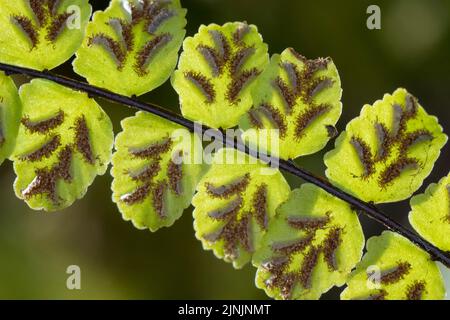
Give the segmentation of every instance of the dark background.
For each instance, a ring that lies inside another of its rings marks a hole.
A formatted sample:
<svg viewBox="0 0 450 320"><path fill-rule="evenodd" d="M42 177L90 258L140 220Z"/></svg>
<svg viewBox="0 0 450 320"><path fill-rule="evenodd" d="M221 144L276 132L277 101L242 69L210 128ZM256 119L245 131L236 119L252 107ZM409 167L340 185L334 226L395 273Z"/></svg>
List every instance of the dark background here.
<svg viewBox="0 0 450 320"><path fill-rule="evenodd" d="M266 299L265 293L254 286L254 267L248 266L240 271L214 257L212 253L203 251L200 242L195 239L190 208L174 226L154 233L134 229L131 223L123 221L111 198L109 175L97 178L84 199L77 202L70 208L58 213L34 212L14 196L13 187L14 176L11 163L6 161L0 169L0 298L62 298L191 299ZM218 23L222 24L228 21L247 21L258 26L271 53L278 53L287 47L293 47L307 57L331 56L337 66L342 80L344 111L337 128L342 130L348 121L359 114L362 104L371 103L402 85L417 97L430 114L436 115L447 132L450 125L450 0L337 1L333 0L297 1L265 0L182 0L183 6L188 9L188 35L194 35L200 24ZM178 111L177 97L169 82L141 98L146 101L155 102ZM132 109L99 101L112 118L115 132L120 132L120 119L135 114ZM66 267L73 264L80 265L82 274L82 291L70 291L66 289ZM366 9L371 4L380 5L382 14L382 30L369 31L366 27ZM298 160L299 164L319 175L323 175L322 155L333 146L330 142L322 152ZM448 173L449 149L447 145L425 185L435 182ZM408 201L380 206L396 220L407 225ZM367 236L379 234L383 230L381 226L362 216L361 220ZM54 71L75 78L69 62ZM106 8L108 1L91 1L95 10ZM323 298L337 298L340 289L333 289ZM302 181L288 177L294 188Z"/></svg>

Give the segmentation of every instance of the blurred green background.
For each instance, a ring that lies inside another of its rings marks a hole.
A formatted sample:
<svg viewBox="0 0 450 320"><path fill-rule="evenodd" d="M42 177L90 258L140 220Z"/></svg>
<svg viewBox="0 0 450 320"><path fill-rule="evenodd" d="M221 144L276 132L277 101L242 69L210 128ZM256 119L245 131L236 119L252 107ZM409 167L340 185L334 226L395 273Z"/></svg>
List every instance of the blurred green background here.
<svg viewBox="0 0 450 320"><path fill-rule="evenodd" d="M131 223L123 221L111 198L110 186L111 177L107 175L96 179L85 198L63 212L51 214L31 211L26 204L15 197L12 187L14 176L11 163L7 162L0 169L0 298L61 299L81 298L88 299L264 299L266 294L254 287L254 269L248 266L242 270L235 270L229 265L215 258L212 253L203 251L200 242L194 238L191 207L174 226L154 233L134 229ZM428 112L437 116L448 134L450 126L450 0L341 1L329 0L302 1L298 0L181 0L188 11L188 35L193 35L201 24L243 20L257 25L272 53L277 53L288 47L293 47L307 57L331 56L336 64L342 79L344 112L337 129L342 130L350 119L358 115L363 104L371 103L402 85L416 96ZM166 84L141 99L177 109L177 97L170 84ZM99 101L112 118L116 134L120 131L120 120L135 113L132 109ZM446 146L433 172L424 185L437 181L449 172L450 148ZM322 155L333 146L330 142L322 152L300 159L298 163L319 175L323 175ZM382 15L382 29L371 31L366 28L366 9L371 4L380 5ZM66 268L73 264L81 266L82 290L66 290ZM395 220L407 224L408 201L382 206ZM378 224L362 216L361 220L367 236L378 234L383 230ZM75 78L69 62L54 71ZM108 1L91 1L95 9L105 9ZM337 298L340 289L333 289L323 297L329 299ZM288 177L294 188L302 182ZM18 82L29 81L23 78L16 78Z"/></svg>

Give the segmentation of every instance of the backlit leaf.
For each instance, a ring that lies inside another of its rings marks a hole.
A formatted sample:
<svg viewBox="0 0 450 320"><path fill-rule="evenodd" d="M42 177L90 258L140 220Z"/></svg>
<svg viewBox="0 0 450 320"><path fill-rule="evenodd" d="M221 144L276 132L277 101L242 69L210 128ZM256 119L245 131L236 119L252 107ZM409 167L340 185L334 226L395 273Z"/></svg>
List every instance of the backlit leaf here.
<svg viewBox="0 0 450 320"><path fill-rule="evenodd" d="M321 189L311 184L303 184L300 189L293 190L288 200L277 209L277 215L269 226L269 230L263 240L262 248L254 256L253 263L258 269L256 277L256 285L267 293L271 297L278 299L319 299L322 294L334 286L342 286L353 268L360 261L364 244L364 235L356 213L352 211L350 205L332 196Z"/></svg>
<svg viewBox="0 0 450 320"><path fill-rule="evenodd" d="M0 62L41 70L55 68L69 59L75 52L81 44L84 36L86 26L91 15L92 9L87 0L18 0L14 1L8 0L0 0L0 24L1 28L0 37Z"/></svg>
<svg viewBox="0 0 450 320"><path fill-rule="evenodd" d="M170 226L181 216L183 212L190 204L197 184L202 175L204 166L195 157L196 146L202 146L198 138L181 127L166 120L145 112L138 112L135 116L122 120L123 131L116 137L116 152L113 156L113 167L111 172L114 178L112 186L114 203L116 202L125 220L130 220L137 228L142 229L148 228L153 231L165 226Z"/></svg>
<svg viewBox="0 0 450 320"><path fill-rule="evenodd" d="M179 65L172 78L172 84L179 95L182 113L186 118L203 123L214 128L227 128L235 126L238 122L240 117L252 106L251 90L254 86L257 78L268 64L268 48L255 26L240 22L233 22L221 26L213 24L207 26L201 25L196 36L186 38L183 44L183 51L180 57Z"/></svg>
<svg viewBox="0 0 450 320"><path fill-rule="evenodd" d="M416 231L426 239L442 250L450 252L450 174L440 180L438 184L433 184L429 185L424 194L414 196L410 201L411 208L412 210L409 215L409 221Z"/></svg>
<svg viewBox="0 0 450 320"><path fill-rule="evenodd" d="M329 139L335 136L336 130L334 126L341 115L342 105L340 101L342 93L340 78L336 67L330 58L323 59L309 60L290 48L283 51L281 55L273 55L269 66L263 73L253 91L254 107L247 112L240 121L240 127L245 131L242 138L255 148L262 134L269 134L266 130L274 129L278 130L279 142L279 151L268 148L271 154L279 154L280 158L289 159L317 152L325 146Z"/></svg>
<svg viewBox="0 0 450 320"><path fill-rule="evenodd" d="M150 91L164 83L170 76L176 65L178 58L178 52L185 36L186 10L181 7L179 0L112 0L108 8L104 11L96 11L87 27L87 34L80 49L76 52L76 58L73 64L75 72L86 78L89 83L127 96L140 95Z"/></svg>
<svg viewBox="0 0 450 320"><path fill-rule="evenodd" d="M276 207L288 197L290 189L282 174L276 169L270 168L258 161L235 150L226 148L218 151L214 158L211 168L199 183L197 189L197 193L192 202L195 208L194 213L194 228L196 232L196 237L202 242L204 250L212 250L217 257L233 264L234 268L240 268L250 261L253 253L259 249L263 235L267 232L269 225L275 214Z"/></svg>
<svg viewBox="0 0 450 320"><path fill-rule="evenodd" d="M341 293L341 299L348 300L414 300L443 299L445 292L442 276L436 263L432 261L427 253L417 247L404 237L390 231L386 231L380 236L370 238L367 242L367 252L347 283L348 287Z"/></svg>
<svg viewBox="0 0 450 320"><path fill-rule="evenodd" d="M11 78L6 76L3 72L0 72L0 164L2 164L4 160L10 156L14 148L20 122L22 107L15 84Z"/></svg>
<svg viewBox="0 0 450 320"><path fill-rule="evenodd" d="M364 200L379 203L400 201L409 197L420 187L433 168L434 164L447 140L447 136L443 133L436 117L428 115L424 109L415 98L404 89L398 89L391 95L385 95L383 100L375 102L374 106L368 105L364 106L359 117L352 120L336 141L335 149L326 154L324 159L327 167L326 176L336 185Z"/></svg>
<svg viewBox="0 0 450 320"><path fill-rule="evenodd" d="M106 172L111 157L113 141L112 125L108 116L94 100L89 98L85 93L77 92L47 80L36 79L27 84L23 85L19 91L23 106L23 114L13 158L17 178L14 185L16 194L19 198L24 199L31 208L52 211L63 209L71 205L75 200L83 197L96 176Z"/></svg>

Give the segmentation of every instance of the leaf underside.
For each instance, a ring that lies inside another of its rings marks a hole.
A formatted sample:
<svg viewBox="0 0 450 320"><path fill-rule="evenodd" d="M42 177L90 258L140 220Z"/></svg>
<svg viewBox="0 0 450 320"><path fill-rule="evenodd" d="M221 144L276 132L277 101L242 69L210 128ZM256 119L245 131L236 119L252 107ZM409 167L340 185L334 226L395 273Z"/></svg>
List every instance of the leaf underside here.
<svg viewBox="0 0 450 320"><path fill-rule="evenodd" d="M181 127L166 120L145 112L138 112L135 116L122 120L123 131L116 138L116 151L113 156L111 173L114 178L112 186L114 203L116 202L125 220L130 220L137 228L142 229L148 228L152 231L172 225L190 204L197 184L203 172L204 167L200 161L195 162L195 148L202 145L198 138Z"/></svg>
<svg viewBox="0 0 450 320"><path fill-rule="evenodd" d="M177 69L173 75L171 81L180 98L181 111L186 118L203 123L214 128L229 128L237 125L240 117L252 107L251 91L255 84L257 79L269 62L267 45L263 41L256 27L242 22L233 22L221 26L213 24L207 26L201 25L196 36L186 38L183 44L183 49Z"/></svg>
<svg viewBox="0 0 450 320"><path fill-rule="evenodd" d="M417 195L411 198L410 203L411 207L411 211L409 215L409 221L416 231L423 237L442 250L450 252L450 174L440 180L438 184L431 184L426 190L424 194Z"/></svg>
<svg viewBox="0 0 450 320"><path fill-rule="evenodd" d="M253 264L258 268L256 276L256 285L267 293L271 297L278 299L319 299L322 294L334 286L342 286L353 268L360 261L364 244L364 235L356 213L352 211L348 204L330 195L312 184L303 184L300 189L293 190L287 201L277 209L277 214L271 223L268 231L264 238L262 248L254 255Z"/></svg>
<svg viewBox="0 0 450 320"><path fill-rule="evenodd" d="M87 0L67 0L63 1L53 0L0 0L0 24L2 28L0 35L0 62L32 68L37 70L52 69L67 61L75 52L81 44L84 36L85 28L91 15L92 9Z"/></svg>
<svg viewBox="0 0 450 320"><path fill-rule="evenodd" d="M447 136L443 133L436 117L428 115L416 99L404 89L398 89L391 95L385 95L383 100L375 102L374 106L364 105L360 116L352 120L347 126L345 132L341 133L335 144L335 149L325 155L324 160L327 167L326 175L332 183L365 201L377 203L393 202L403 200L409 197L422 185L423 181L430 173L434 164L447 140Z"/></svg>
<svg viewBox="0 0 450 320"><path fill-rule="evenodd" d="M116 137L116 152L112 155L114 136L111 120L98 104L85 93L75 91L47 80L36 79L17 90L13 80L0 71L0 164L9 157L14 161L16 195L35 210L58 211L68 207L84 196L97 175L104 175L112 157L113 199L125 220L131 221L136 228L153 231L172 225L192 202L195 234L205 249L239 269L250 262L257 268L256 285L274 299L317 299L334 286L348 285L341 295L342 300L424 300L445 298L445 288L440 271L428 254L400 235L389 231L367 240L367 252L362 259L364 235L356 213L349 205L311 184L304 184L293 192L280 172L237 150L224 148L217 152L208 171L198 154L203 152L200 139L180 126L148 113L139 112L121 122L123 131ZM177 65L179 48L184 45L178 66L170 81L178 94L183 116L213 128L231 128L238 124L244 131L242 138L249 145L284 159L292 159L320 151L337 133L335 126L342 112L342 90L338 71L331 59L308 60L290 48L269 58L267 46L255 26L242 22L202 25L196 35L185 39L186 13L178 0L111 0L107 10L96 12L89 23L92 7L87 0L0 0L0 62L40 70L54 69L76 53L73 69L91 84L127 96L142 95L162 85L171 75ZM365 105L359 117L351 121L337 139L333 150L325 154L326 175L333 184L367 202L382 203L404 200L417 190L431 171L447 139L436 117L428 115L417 99L403 88L371 105ZM411 199L410 222L419 234L444 251L450 251L450 179L450 174Z"/></svg>
<svg viewBox="0 0 450 320"><path fill-rule="evenodd" d="M178 57L178 51L182 44L185 34L186 16L186 10L181 7L179 0L112 0L109 7L104 11L97 11L87 27L87 34L82 45L76 54L76 58L73 64L75 72L86 78L89 83L117 93L129 96L147 93L165 82L175 68Z"/></svg>
<svg viewBox="0 0 450 320"><path fill-rule="evenodd" d="M236 150L226 148L219 150L214 157L212 166L197 186L197 193L194 197L192 203L195 208L193 213L196 236L202 243L205 250L212 250L217 257L233 264L234 268L240 268L250 261L253 254L259 249L263 235L266 233L275 214L276 207L288 197L290 189L282 174L276 169L269 168L264 164Z"/></svg>
<svg viewBox="0 0 450 320"><path fill-rule="evenodd" d="M88 97L86 93L77 92L47 80L36 79L21 87L19 92L23 105L23 114L13 157L15 171L17 176L14 186L16 194L19 198L24 199L31 208L39 210L54 211L63 209L71 205L75 200L83 197L96 175L101 175L105 173L111 157L113 141L113 133L111 121L107 115L96 102Z"/></svg>
<svg viewBox="0 0 450 320"><path fill-rule="evenodd" d="M431 260L428 254L417 247L404 237L389 231L384 231L381 236L370 238L367 242L367 252L351 276L347 284L349 286L341 293L341 299L348 300L429 300L444 299L445 289L441 274L435 262Z"/></svg>
<svg viewBox="0 0 450 320"><path fill-rule="evenodd" d="M253 147L257 146L284 159L290 159L317 152L325 146L329 139L336 135L335 125L341 115L342 105L340 101L342 93L340 78L336 67L330 58L323 59L309 60L302 56L290 47L278 55L273 56L269 65L259 79L252 93L253 97L253 107L241 118L240 127L244 130L243 139ZM267 140L264 135L271 137L269 133L276 134L272 139L279 139L279 150L271 146L272 141L267 141L267 147L260 144Z"/></svg>
<svg viewBox="0 0 450 320"><path fill-rule="evenodd" d="M10 156L14 148L20 122L20 117L22 108L17 89L12 79L4 74L3 72L0 72L0 165Z"/></svg>

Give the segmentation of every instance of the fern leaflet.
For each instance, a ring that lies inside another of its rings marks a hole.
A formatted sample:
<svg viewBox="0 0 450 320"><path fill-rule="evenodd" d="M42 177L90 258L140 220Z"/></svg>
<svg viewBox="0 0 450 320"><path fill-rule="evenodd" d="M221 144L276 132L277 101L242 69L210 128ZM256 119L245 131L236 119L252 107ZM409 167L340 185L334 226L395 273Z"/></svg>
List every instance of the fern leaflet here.
<svg viewBox="0 0 450 320"><path fill-rule="evenodd" d="M127 96L140 95L150 91L164 83L170 76L176 65L179 49L185 36L186 10L181 7L179 0L112 0L108 8L104 11L97 11L87 27L87 34L81 47L77 52L73 65L76 72L87 79L89 83Z"/></svg>
<svg viewBox="0 0 450 320"><path fill-rule="evenodd" d="M81 44L85 32L85 28L91 15L92 9L87 0L68 0L64 1L50 0L0 0L0 24L2 28L0 35L0 61L39 70L52 69L67 61L75 52Z"/></svg>
<svg viewBox="0 0 450 320"><path fill-rule="evenodd" d="M447 138L438 122L436 117L430 116L413 96L404 89L398 89L391 95L385 95L383 100L375 102L373 106L365 105L362 110L360 116L348 123L345 132L341 133L335 144L335 149L326 154L324 158L327 168L326 175L334 184L364 200L379 203L400 201L409 197L422 185L423 181L429 174L440 153L440 149L445 145Z"/></svg>
<svg viewBox="0 0 450 320"><path fill-rule="evenodd" d="M20 95L23 105L23 114L13 158L15 171L17 176L14 186L16 194L19 198L24 199L31 208L52 211L61 210L71 205L75 200L83 197L96 176L106 172L111 157L113 142L113 131L110 119L97 103L88 97L85 93L77 92L47 80L36 79L20 87Z"/></svg>

